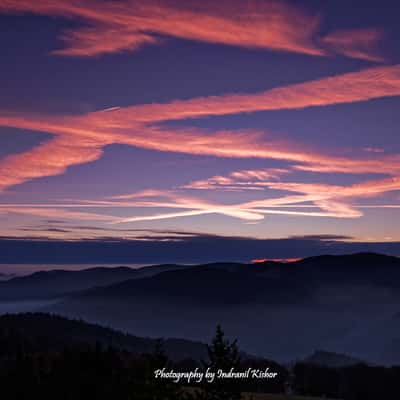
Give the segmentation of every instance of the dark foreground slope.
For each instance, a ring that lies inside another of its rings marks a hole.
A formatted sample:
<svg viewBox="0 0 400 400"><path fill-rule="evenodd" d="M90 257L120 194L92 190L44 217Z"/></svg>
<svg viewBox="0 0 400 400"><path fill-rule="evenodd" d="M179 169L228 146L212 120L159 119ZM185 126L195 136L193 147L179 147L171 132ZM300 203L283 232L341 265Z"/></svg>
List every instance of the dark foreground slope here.
<svg viewBox="0 0 400 400"><path fill-rule="evenodd" d="M216 324L220 323L234 336L238 338L245 351L281 361L302 359L318 349L346 354L373 362L382 363L400 362L400 325L396 323L400 309L400 262L398 258L372 254L356 254L345 256L326 256L310 258L293 263L233 264L212 264L161 273L149 278L130 280L104 287L92 289L50 307L47 310L104 324L143 336L183 337L188 339L206 341L210 338Z"/></svg>
<svg viewBox="0 0 400 400"><path fill-rule="evenodd" d="M271 393L282 393L287 375L286 369L271 361L247 356L237 357L240 351L235 344L230 345L220 329L219 343L225 346L221 353L221 345L216 344L210 352L204 353L205 345L181 340L156 342L152 340L130 336L100 326L39 313L0 316L0 378L1 396L10 400L18 400L38 398L48 400L56 398L61 400L82 399L106 400L111 399L120 400L193 400L201 398L189 396L190 389L205 390L211 393L214 387L218 388L221 384L209 385L182 378L177 382L172 379L155 378L155 371L160 370L180 372L191 371L203 371L209 367L243 370L254 368L264 371L267 367L276 373L276 379L260 381L249 378L234 382L228 379L223 384L224 388L235 386L234 393L257 390ZM165 348L172 357L165 354ZM216 358L208 355L213 353Z"/></svg>
<svg viewBox="0 0 400 400"><path fill-rule="evenodd" d="M229 343L222 352L219 345L211 345L213 357L205 357L206 366L194 360L170 361L151 340L130 336L95 325L40 313L32 314L7 315L0 318L0 384L2 398L9 400L36 399L85 400L89 399L102 400L125 400L129 399L142 400L200 400L188 394L200 389L209 395L216 389L235 387L235 392L248 392L242 399L320 399L324 398L354 400L399 399L400 393L398 383L400 376L400 368L389 368L369 366L336 354L317 354L308 362L298 363L289 371L275 362L263 359L243 357L237 362L235 357L226 357L233 354ZM184 380L177 385L168 380L155 379L154 370L165 367L169 371L182 372L198 368L200 372L210 365L216 366L215 361L222 362L227 372L234 364L237 371L257 370L262 371L269 370L277 373L275 379L244 379L235 382L231 379L209 385L191 381L190 385ZM282 395L288 388L302 397ZM330 368L324 366L327 356L334 365ZM177 347L169 349L176 356ZM220 395L219 399L231 399ZM344 358L346 366L342 366Z"/></svg>
<svg viewBox="0 0 400 400"><path fill-rule="evenodd" d="M156 343L155 339L139 337L94 324L87 323L81 320L74 320L44 313L22 313L20 314L7 314L0 317L0 356L13 355L23 348L25 352L32 353L39 352L56 352L72 346L81 347L100 345L104 348L111 347L137 354L153 353ZM177 360L188 358L199 360L205 357L207 352L205 344L181 339L164 339L163 344L166 352L170 359Z"/></svg>

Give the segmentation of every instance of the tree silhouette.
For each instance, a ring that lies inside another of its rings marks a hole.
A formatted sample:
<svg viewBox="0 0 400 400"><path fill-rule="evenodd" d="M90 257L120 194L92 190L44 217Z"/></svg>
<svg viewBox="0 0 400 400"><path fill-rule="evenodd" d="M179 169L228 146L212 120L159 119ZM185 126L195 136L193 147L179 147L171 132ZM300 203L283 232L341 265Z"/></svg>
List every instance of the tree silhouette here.
<svg viewBox="0 0 400 400"><path fill-rule="evenodd" d="M135 378L134 395L133 399L138 400L176 400L180 398L181 394L181 388L174 383L168 380L155 378L155 372L156 370L170 367L170 361L167 356L164 349L164 343L162 339L158 339L155 344L153 352L145 357L145 364L141 370L136 369L135 374Z"/></svg>
<svg viewBox="0 0 400 400"><path fill-rule="evenodd" d="M211 345L208 345L208 355L209 361L204 363L204 367L217 374L218 374L218 371L228 372L232 369L238 368L240 364L240 359L239 350L237 344L237 340L231 341L227 340L223 331L220 325L218 325L213 339ZM206 382L203 386L203 391L198 393L198 397L204 400L238 400L242 398L241 393L241 386L240 381L233 379L222 379L217 377L211 382Z"/></svg>

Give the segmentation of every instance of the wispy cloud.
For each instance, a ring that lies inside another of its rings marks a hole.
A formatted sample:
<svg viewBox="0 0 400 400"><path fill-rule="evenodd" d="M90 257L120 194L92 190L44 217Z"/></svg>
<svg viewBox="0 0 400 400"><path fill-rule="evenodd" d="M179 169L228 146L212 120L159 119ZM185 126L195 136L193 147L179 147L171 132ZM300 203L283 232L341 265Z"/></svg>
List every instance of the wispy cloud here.
<svg viewBox="0 0 400 400"><path fill-rule="evenodd" d="M400 178L398 177L384 179L364 182L347 186L322 184L289 182L273 182L269 183L268 187L275 189L307 194L316 195L322 195L326 197L345 198L350 197L372 197L380 194L384 192L400 190Z"/></svg>
<svg viewBox="0 0 400 400"><path fill-rule="evenodd" d="M294 168L299 170L321 172L344 172L358 173L379 171L383 173L396 174L400 171L399 155L385 156L378 158L348 158L321 154L315 151L299 149L298 145L271 141L265 137L265 132L249 131L204 131L190 127L173 129L154 124L174 119L183 119L206 116L270 110L292 109L355 102L384 97L400 95L400 65L385 67L377 67L303 83L272 89L261 93L241 95L227 95L194 99L160 104L149 104L112 109L75 116L59 116L7 114L0 114L0 125L24 129L36 130L55 134L56 138L20 155L11 156L1 161L0 170L4 171L0 185L1 189L35 178L63 173L68 166L92 161L99 158L105 145L115 143L162 151L222 157L255 158L268 158L295 163Z"/></svg>
<svg viewBox="0 0 400 400"><path fill-rule="evenodd" d="M127 107L114 107L102 111L73 116L57 116L14 114L0 114L0 125L46 132L56 135L51 139L21 154L8 156L0 161L0 191L32 179L64 173L69 166L90 162L99 159L105 146L111 144L121 144L160 151L224 157L272 159L285 162L285 168L234 171L227 176L217 176L183 185L181 191L171 192L150 191L123 195L102 201L65 205L41 207L32 206L1 208L0 212L15 212L50 218L88 219L116 223L148 221L209 214L218 214L250 222L262 221L265 215L307 216L312 217L355 218L363 215L361 208L351 204L351 199L378 196L390 191L399 190L400 156L368 151L361 156L344 157L303 148L293 143L283 143L270 140L266 132L252 131L206 131L189 127L174 129L162 124L164 121L266 110L292 109L364 101L376 98L400 95L400 65L377 67L303 83L285 86L254 94L238 94L199 98L162 104L149 104ZM232 190L247 189L286 191L289 195L243 203L229 204L214 203L182 194L182 189L203 189L223 188ZM346 186L281 181L281 177L296 170L323 173L331 172L352 174L377 173L388 175L389 178ZM70 211L70 207L144 207L157 209L166 208L174 211L155 211L147 215L130 215L126 213L121 217L75 211Z"/></svg>
<svg viewBox="0 0 400 400"><path fill-rule="evenodd" d="M80 140L59 136L32 149L20 154L8 156L0 161L0 191L12 186L37 178L48 176L57 175L64 173L68 167L97 160L103 154L102 146L97 143L90 140Z"/></svg>
<svg viewBox="0 0 400 400"><path fill-rule="evenodd" d="M290 85L274 88L266 91L253 94L231 94L174 101L169 103L161 104L153 104L129 107L108 113L92 114L92 121L104 121L111 125L123 128L128 121L151 123L169 120L178 120L192 118L198 118L206 116L223 115L261 111L300 109L358 102L387 97L400 95L400 64L367 68L362 70Z"/></svg>
<svg viewBox="0 0 400 400"><path fill-rule="evenodd" d="M91 0L66 0L48 1L9 0L0 2L0 12L17 13L33 13L52 16L60 16L80 21L83 26L65 31L61 37L66 47L54 51L55 54L67 56L83 56L87 57L125 51L135 51L146 45L158 43L168 37L173 37L203 42L298 53L321 56L335 52L350 57L378 61L382 60L372 51L380 35L373 29L358 29L328 33L327 37L320 36L321 18L317 13L313 13L285 1L272 0L244 2L237 0L218 2L207 0L201 2L189 1L181 2L174 0L130 0L114 2L98 0L95 6Z"/></svg>
<svg viewBox="0 0 400 400"><path fill-rule="evenodd" d="M369 208L396 209L400 207L398 204L357 204L355 200L367 197L376 197L391 190L400 190L399 179L386 179L347 186L310 184L305 184L294 182L265 182L269 190L278 190L276 197L269 194L268 198L243 202L232 202L228 204L217 202L206 201L194 196L189 196L181 190L172 191L150 190L116 196L102 200L77 200L73 203L35 204L0 204L0 214L12 213L40 217L79 221L94 221L105 225L95 227L64 224L59 228L72 232L58 234L73 239L87 237L88 233L94 238L99 237L97 231L107 232L110 237L118 237L133 238L137 236L137 232L164 232L156 230L124 228L116 230L113 226L139 222L156 221L213 214L221 215L238 219L246 223L252 223L263 220L267 215L278 215L290 217L341 218L360 218L363 214L363 209ZM99 209L119 209L125 217L89 212L75 211L74 209ZM174 238L194 235L174 230L169 231ZM134 209L150 209L149 213L133 213ZM49 226L44 229L38 224L39 229L34 231L42 233L48 230ZM297 194L281 195L282 191L293 192Z"/></svg>
<svg viewBox="0 0 400 400"><path fill-rule="evenodd" d="M313 193L296 196L287 196L254 201L229 204L224 204L206 201L195 197L190 197L178 191L162 191L154 192L151 191L147 192L142 192L124 196L125 199L130 198L130 201L113 200L108 202L101 202L114 207L147 208L158 209L183 209L183 211L175 212L155 212L150 215L138 215L118 219L114 223L123 223L167 219L189 216L203 215L208 214L218 214L240 219L244 221L258 221L263 220L265 215L307 216L312 217L321 217L352 218L361 216L362 213L352 208L346 204L338 202L336 207L333 198L319 193ZM297 204L302 204L308 202L312 202L314 208L321 209L316 211L310 210L296 209ZM93 202L93 206L99 203ZM291 209L286 208L289 205ZM326 204L322 204L325 200Z"/></svg>
<svg viewBox="0 0 400 400"><path fill-rule="evenodd" d="M400 178L397 177L364 182L348 186L306 183L259 180L263 170L257 175L255 171L251 174L257 182L251 181L246 182L250 186L262 183L266 189L299 193L298 195L281 196L229 205L211 203L191 197L186 197L178 192L147 191L119 196L112 204L116 205L120 199L128 199L135 200L123 205L134 207L169 208L182 208L186 211L170 213L155 213L151 215L122 218L115 223L122 223L174 218L215 213L229 216L249 221L262 219L266 214L274 215L346 218L357 218L363 215L362 208L350 202L356 199L380 196L387 192L400 190ZM215 189L220 183L215 184L215 176L208 184L202 183L201 189ZM229 185L234 186L235 182L230 174ZM190 190L198 185L189 185ZM313 208L318 210L308 210L303 208ZM243 175L239 174L239 181ZM162 198L169 198L168 202ZM222 179L218 181L226 182Z"/></svg>
<svg viewBox="0 0 400 400"><path fill-rule="evenodd" d="M219 203L206 201L192 196L192 197L173 191L144 191L137 193L129 194L122 196L118 196L107 204L116 206L119 204L130 207L141 207L183 209L184 211L169 213L162 212L151 215L127 217L119 219L114 223L122 223L155 220L168 219L172 218L210 214L218 214L232 217L240 219L254 221L264 219L261 214L240 207L232 206ZM130 199L129 203L120 203L119 199Z"/></svg>
<svg viewBox="0 0 400 400"><path fill-rule="evenodd" d="M37 204L26 205L22 204L18 206L14 205L6 205L0 204L0 214L18 214L49 218L62 218L83 221L85 220L90 221L95 221L112 222L117 220L116 217L109 215L90 212L72 211L68 209L65 205L56 206L52 206Z"/></svg>
<svg viewBox="0 0 400 400"><path fill-rule="evenodd" d="M246 190L264 190L264 188L267 183L266 181L279 179L281 175L291 172L287 169L279 168L269 168L271 169L249 170L243 170L235 171L226 176L217 175L206 179L193 181L180 187L183 189L210 190L210 189L217 190L239 191Z"/></svg>
<svg viewBox="0 0 400 400"><path fill-rule="evenodd" d="M364 147L363 150L367 152L374 153L384 153L385 151L385 149L380 147L375 147L367 146L369 147Z"/></svg>
<svg viewBox="0 0 400 400"><path fill-rule="evenodd" d="M329 47L333 51L351 58L356 58L376 62L380 62L384 61L383 57L379 53L377 49L379 43L383 38L383 30L379 29L373 29L369 28L367 29L362 29L340 30L329 33L321 39L321 42Z"/></svg>
<svg viewBox="0 0 400 400"><path fill-rule="evenodd" d="M89 231L95 237L97 231L105 235L129 235L129 224L215 214L237 219L245 223L256 224L271 215L324 218L360 218L367 208L398 209L398 204L357 204L358 199L375 198L400 189L400 156L372 146L364 147L359 154L324 152L295 143L272 140L269 132L257 130L203 130L190 126L190 119L264 111L291 110L347 104L400 95L400 64L369 68L305 82L290 84L255 93L230 93L222 95L120 107L110 107L100 111L77 115L32 115L16 112L0 112L0 126L51 133L53 137L29 150L0 159L0 192L33 179L63 174L69 167L95 161L101 158L107 145L120 144L158 151L227 158L253 158L277 160L283 165L277 168L243 169L187 182L170 190L150 190L121 194L102 199L69 201L50 204L0 204L0 215L28 215L36 219L49 218L59 222L72 221L77 225L70 229L55 226L47 229L48 233L82 238L82 231ZM75 0L39 1L17 0L0 0L0 13L33 14L62 17L73 20L73 28L63 32L60 38L65 46L53 51L54 55L88 57L127 51L137 51L144 46L166 43L170 37L201 42L326 57L338 55L374 62L384 61L377 47L385 32L375 28L359 28L333 31L323 34L323 18L318 14L284 1L216 1L138 0L107 1ZM358 174L359 184L337 185L302 182L297 176L308 173ZM201 198L205 190L234 191L228 204L218 201ZM173 128L167 121L186 120L187 127ZM383 179L363 181L361 174L379 174ZM90 221L97 226L85 230L78 221Z"/></svg>

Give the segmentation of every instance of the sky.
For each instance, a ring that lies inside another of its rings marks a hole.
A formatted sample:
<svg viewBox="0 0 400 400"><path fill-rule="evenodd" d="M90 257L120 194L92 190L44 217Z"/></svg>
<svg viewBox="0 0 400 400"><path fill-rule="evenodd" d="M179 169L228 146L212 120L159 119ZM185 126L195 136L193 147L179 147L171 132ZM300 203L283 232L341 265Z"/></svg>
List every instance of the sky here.
<svg viewBox="0 0 400 400"><path fill-rule="evenodd" d="M0 240L47 240L72 241L133 240L138 245L147 241L173 244L189 237L243 238L258 241L299 237L353 243L386 243L400 255L400 72L398 5L393 1L287 1L251 0L247 1L99 0L0 0L0 45L3 52L0 67Z"/></svg>

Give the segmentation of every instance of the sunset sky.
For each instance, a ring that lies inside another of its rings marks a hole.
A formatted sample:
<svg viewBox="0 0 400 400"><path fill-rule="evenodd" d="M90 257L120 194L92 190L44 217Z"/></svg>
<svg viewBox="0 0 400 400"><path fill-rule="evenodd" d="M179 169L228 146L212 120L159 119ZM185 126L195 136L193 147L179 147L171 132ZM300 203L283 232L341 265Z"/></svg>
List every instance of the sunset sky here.
<svg viewBox="0 0 400 400"><path fill-rule="evenodd" d="M192 234L272 239L321 235L357 242L400 242L400 31L397 1L301 1L235 0L207 1L131 0L121 1L77 0L0 0L0 42L2 53L0 68L0 235L4 238L99 239L108 238L169 240Z"/></svg>

